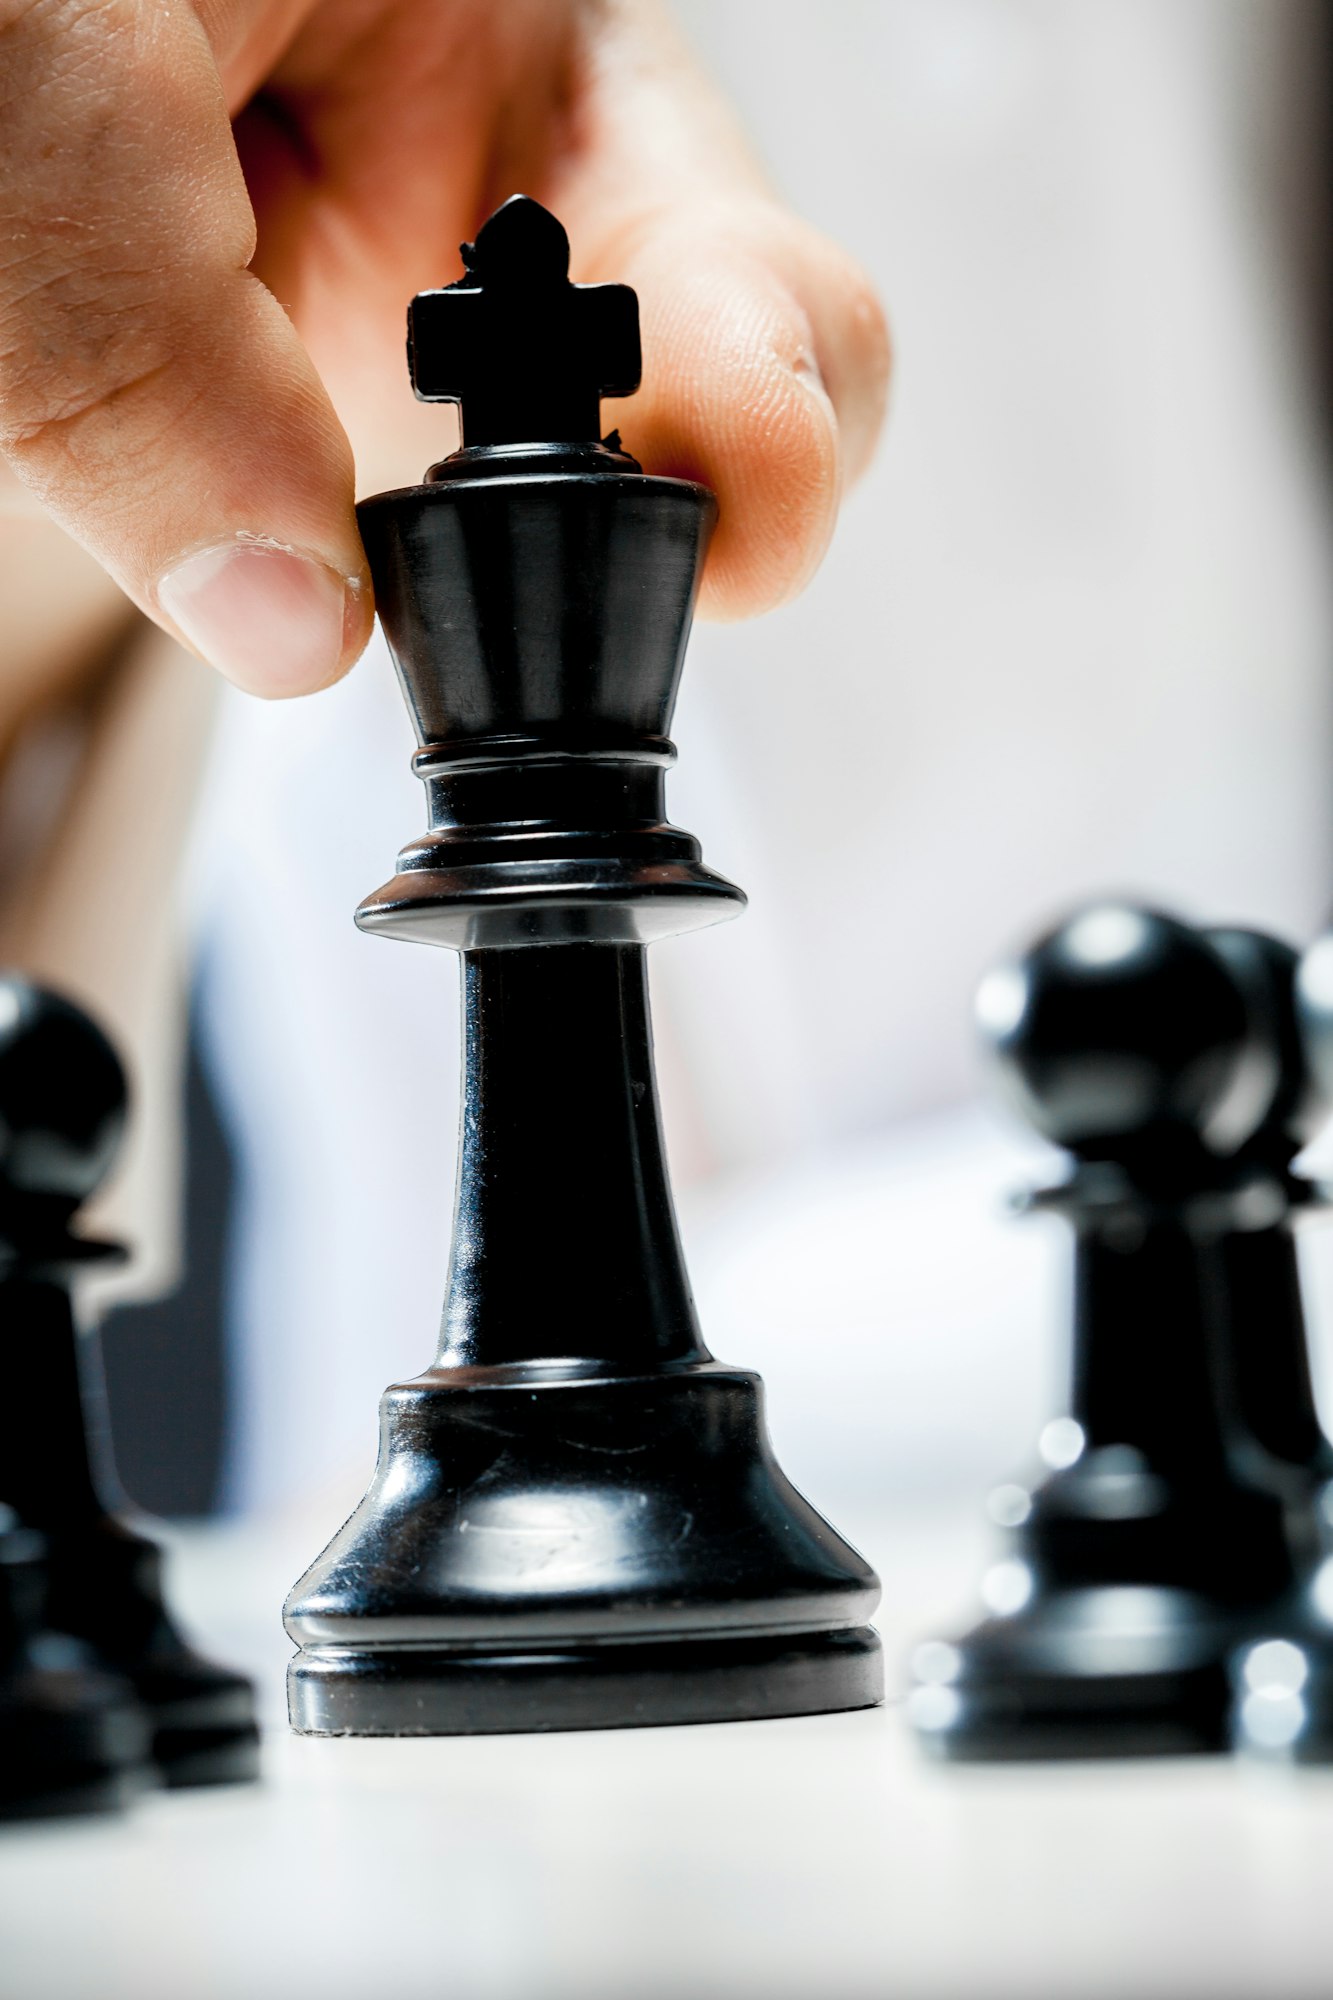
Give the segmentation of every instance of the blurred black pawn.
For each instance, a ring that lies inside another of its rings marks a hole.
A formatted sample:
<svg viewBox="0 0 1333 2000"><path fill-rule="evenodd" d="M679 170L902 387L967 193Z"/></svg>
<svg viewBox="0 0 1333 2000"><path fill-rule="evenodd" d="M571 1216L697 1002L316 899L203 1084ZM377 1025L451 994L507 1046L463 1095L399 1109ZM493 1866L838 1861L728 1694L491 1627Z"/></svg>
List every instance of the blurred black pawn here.
<svg viewBox="0 0 1333 2000"><path fill-rule="evenodd" d="M1221 1751L1228 1743L1229 1659L1264 1607L1291 1585L1294 1572L1280 1493L1242 1463L1227 1405L1218 1323L1219 1242L1237 1218L1237 1154L1269 1108L1277 1082L1272 1025L1219 946L1172 918L1124 903L1090 906L1041 940L1020 963L989 976L977 1010L1007 1092L1035 1128L1075 1156L1068 1179L1033 1199L1067 1217L1076 1238L1070 1411L1044 1430L1039 1449L1049 1471L1036 1488L1003 1487L991 1509L1013 1532L1013 1551L987 1573L982 1591L990 1616L958 1642L919 1647L909 1711L925 1742L948 1756L984 1758Z"/></svg>
<svg viewBox="0 0 1333 2000"><path fill-rule="evenodd" d="M95 1339L77 1331L70 1288L80 1267L120 1255L117 1247L76 1236L69 1225L111 1165L123 1128L127 1098L121 1065L107 1040L85 1015L58 997L11 975L0 978L0 1289L6 1394L0 1402L0 1498L45 1545L46 1621L52 1629L85 1642L100 1666L129 1680L148 1716L153 1761L167 1785L225 1782L255 1775L258 1742L251 1687L243 1677L206 1662L182 1640L162 1599L160 1550L108 1511L90 1451L88 1414L100 1390Z"/></svg>
<svg viewBox="0 0 1333 2000"><path fill-rule="evenodd" d="M1263 1630L1239 1650L1235 1662L1234 1741L1249 1753L1300 1763L1333 1762L1333 1567L1328 1446L1309 1454L1310 1474L1317 1487L1316 1508L1321 1540L1305 1550L1298 1584L1273 1611ZM1287 992L1295 1000L1291 1010L1308 1070L1307 1095L1316 1108L1333 1100L1333 936L1324 936L1311 947L1297 967L1288 968ZM1288 1316L1279 1292L1268 1330L1277 1334L1276 1366L1280 1383L1285 1365L1284 1326ZM1312 1392L1307 1405L1303 1396L1298 1427L1287 1436L1298 1445L1317 1429ZM1265 1438L1270 1450L1280 1440Z"/></svg>
<svg viewBox="0 0 1333 2000"><path fill-rule="evenodd" d="M21 1524L11 1509L0 1505L0 1820L114 1810L128 1802L150 1777L147 1714L128 1681L99 1667L86 1646L69 1636L50 1632L45 1619L46 1582L45 1545L42 1536Z"/></svg>
<svg viewBox="0 0 1333 2000"><path fill-rule="evenodd" d="M1245 1472L1282 1494L1294 1553L1301 1570L1333 1545L1333 1448L1321 1427L1312 1384L1308 1339L1292 1222L1301 1212L1322 1202L1320 1190L1293 1169L1293 1160L1311 1141L1328 1114L1330 1093L1308 1058L1297 1007L1296 987L1301 958L1289 945L1264 934L1239 928L1211 928L1202 934L1221 953L1262 1029L1271 1060L1271 1075L1257 1078L1266 1107L1233 1156L1225 1224L1216 1240L1216 1299L1221 1347L1223 1397L1238 1460Z"/></svg>

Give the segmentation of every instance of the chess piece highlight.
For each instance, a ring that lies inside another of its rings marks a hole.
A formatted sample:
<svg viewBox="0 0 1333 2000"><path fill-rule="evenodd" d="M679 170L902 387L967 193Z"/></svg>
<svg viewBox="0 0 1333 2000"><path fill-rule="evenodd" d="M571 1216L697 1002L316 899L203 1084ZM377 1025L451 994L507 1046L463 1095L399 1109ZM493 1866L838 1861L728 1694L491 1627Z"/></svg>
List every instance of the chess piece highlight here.
<svg viewBox="0 0 1333 2000"><path fill-rule="evenodd" d="M288 1598L290 1716L298 1731L328 1734L475 1733L740 1719L869 1706L882 1695L874 1573L786 1481L768 1446L759 1378L711 1358L698 1329L676 1229L658 1114L645 965L646 942L736 914L744 897L703 864L697 842L663 817L670 722L714 500L700 485L645 475L615 437L600 440L600 395L632 393L639 379L637 303L627 287L570 285L565 231L540 205L516 196L464 248L464 279L412 303L409 350L418 395L462 402L463 445L417 487L365 501L359 511L382 619L416 729L431 826L399 855L397 874L356 913L362 928L461 951L465 1023L463 1106L453 1249L439 1353L425 1374L384 1394L378 1472L362 1505Z"/></svg>
<svg viewBox="0 0 1333 2000"><path fill-rule="evenodd" d="M258 1743L252 1691L246 1679L203 1659L180 1637L164 1601L160 1550L110 1511L102 1495L111 1467L94 1467L87 1413L98 1393L95 1336L77 1331L70 1289L80 1268L121 1255L119 1247L77 1235L71 1227L78 1209L105 1177L120 1141L126 1110L125 1080L117 1055L95 1025L73 1005L13 974L0 978L0 1304L5 1336L6 1397L0 1403L0 1501L42 1539L47 1622L53 1630L82 1642L100 1668L128 1683L147 1718L152 1760L163 1782L173 1786L223 1782L255 1775Z"/></svg>
<svg viewBox="0 0 1333 2000"><path fill-rule="evenodd" d="M1256 1224L1282 1227L1285 1196L1246 1144L1281 1146L1255 1139L1282 1083L1258 948L1201 933L1151 910L1111 902L1083 910L982 985L978 1009L1004 1087L1031 1124L1074 1157L1068 1179L1035 1199L1068 1219L1076 1239L1070 1409L1042 1433L1043 1479L1000 1489L992 1510L1012 1530L1012 1551L989 1571L982 1592L991 1614L958 1642L932 1641L918 1650L909 1711L925 1743L946 1756L983 1758L1208 1752L1228 1745L1231 1655L1294 1580L1283 1495L1262 1449L1287 1435L1255 1386L1256 1300L1240 1287L1241 1314L1229 1325L1223 1305L1232 1238ZM1247 1396L1248 1432L1237 1408L1237 1381ZM1301 1359L1285 1354L1289 1381Z"/></svg>

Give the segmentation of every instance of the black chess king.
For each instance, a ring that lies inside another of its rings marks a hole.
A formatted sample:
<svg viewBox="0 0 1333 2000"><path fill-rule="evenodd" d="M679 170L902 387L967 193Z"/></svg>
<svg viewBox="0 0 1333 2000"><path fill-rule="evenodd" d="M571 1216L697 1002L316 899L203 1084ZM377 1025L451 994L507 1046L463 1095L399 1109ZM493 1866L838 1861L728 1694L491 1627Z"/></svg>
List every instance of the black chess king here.
<svg viewBox="0 0 1333 2000"><path fill-rule="evenodd" d="M359 510L382 620L421 745L413 763L428 793L430 829L399 854L397 875L356 912L362 929L459 950L464 994L463 1109L453 1245L438 1356L424 1375L385 1391L378 1465L368 1496L288 1599L290 1717L311 1734L432 1734L608 1727L781 1716L871 1706L883 1690L873 1571L788 1484L768 1445L759 1378L713 1360L701 1338L679 1245L659 1123L644 959L647 942L738 914L744 896L702 863L697 842L663 818L670 721L715 500L702 485L644 474L615 437L600 441L600 396L632 394L640 375L637 299L627 286L570 284L566 232L537 202L515 196L466 245L460 282L416 297L409 314L409 360L417 396L461 403L463 443L418 486L369 499Z"/></svg>

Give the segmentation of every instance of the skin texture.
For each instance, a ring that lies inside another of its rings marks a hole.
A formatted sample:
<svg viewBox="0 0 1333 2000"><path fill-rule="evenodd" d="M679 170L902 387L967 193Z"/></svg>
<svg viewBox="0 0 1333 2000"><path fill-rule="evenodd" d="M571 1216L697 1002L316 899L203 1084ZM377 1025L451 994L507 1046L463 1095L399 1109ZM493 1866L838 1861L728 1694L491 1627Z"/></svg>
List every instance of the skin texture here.
<svg viewBox="0 0 1333 2000"><path fill-rule="evenodd" d="M354 494L412 482L451 445L448 413L414 403L403 363L404 307L413 292L459 275L458 247L498 201L519 188L548 203L567 225L576 280L620 279L640 292L645 388L603 413L649 470L700 478L717 491L722 514L703 589L706 615L751 616L797 593L824 554L844 485L866 465L883 412L888 350L881 310L856 264L774 201L720 102L651 0L120 0L0 0L0 446L11 472L0 506L44 510L90 551L138 606L255 693L298 695L337 679L364 647L373 609L353 512Z"/></svg>

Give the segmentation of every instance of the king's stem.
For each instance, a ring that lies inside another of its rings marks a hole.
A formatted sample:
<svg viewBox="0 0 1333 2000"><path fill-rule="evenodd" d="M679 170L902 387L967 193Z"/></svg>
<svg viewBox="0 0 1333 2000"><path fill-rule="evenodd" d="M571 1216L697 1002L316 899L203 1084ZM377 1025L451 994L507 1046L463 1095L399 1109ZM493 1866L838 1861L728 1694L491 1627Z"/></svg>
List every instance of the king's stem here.
<svg viewBox="0 0 1333 2000"><path fill-rule="evenodd" d="M570 1362L630 1373L709 1358L697 1326L673 1210L655 1085L645 951L639 944L564 944L465 952L462 961L464 1031L461 1136L453 1245L438 1367L487 1367Z"/></svg>

